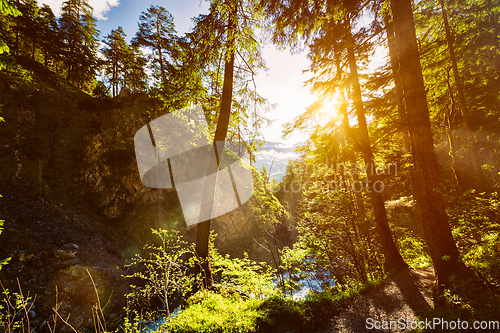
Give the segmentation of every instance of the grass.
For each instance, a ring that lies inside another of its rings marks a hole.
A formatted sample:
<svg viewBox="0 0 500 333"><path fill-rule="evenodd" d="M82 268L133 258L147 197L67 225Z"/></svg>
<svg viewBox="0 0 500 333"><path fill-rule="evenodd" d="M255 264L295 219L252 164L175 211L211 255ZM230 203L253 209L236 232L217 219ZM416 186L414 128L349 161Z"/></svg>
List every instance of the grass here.
<svg viewBox="0 0 500 333"><path fill-rule="evenodd" d="M265 299L247 299L240 296L237 292L223 291L217 293L210 291L201 291L189 298L185 307L168 324L164 324L157 332L161 332L167 328L169 332L180 333L198 332L207 333L254 332L266 333L271 332L315 332L320 329L349 304L351 300L367 287L345 291L334 290L311 294L301 301L285 297L277 292Z"/></svg>
<svg viewBox="0 0 500 333"><path fill-rule="evenodd" d="M245 300L236 293L230 294L219 294L209 291L200 291L191 297L188 301L187 307L176 316L168 326L170 332L227 332L257 332L258 321L263 315L265 311L261 308L263 301L255 299Z"/></svg>

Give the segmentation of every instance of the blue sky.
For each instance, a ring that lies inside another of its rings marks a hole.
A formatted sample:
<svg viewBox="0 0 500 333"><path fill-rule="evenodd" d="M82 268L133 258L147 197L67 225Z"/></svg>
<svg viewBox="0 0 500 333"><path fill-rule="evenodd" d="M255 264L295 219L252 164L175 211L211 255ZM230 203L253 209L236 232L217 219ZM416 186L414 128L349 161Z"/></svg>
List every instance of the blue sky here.
<svg viewBox="0 0 500 333"><path fill-rule="evenodd" d="M280 180L283 175L288 160L297 156L292 147L298 143L307 139L305 135L297 134L286 140L282 140L282 125L293 120L297 116L304 112L307 107L312 104L315 98L309 93L310 87L304 87L304 82L310 77L302 71L308 69L309 63L305 53L292 55L288 50L281 51L276 49L273 45L262 45L264 59L269 71L258 73L256 78L257 88L260 95L268 99L270 103L276 104L276 108L266 116L275 121L271 126L262 130L265 140L269 142L280 142L281 144L267 144L261 153L256 156L258 169L264 165L269 169L273 165L273 176ZM177 33L181 35L189 31L193 26L191 19L202 13L207 13L209 6L207 1L201 0L159 0L155 1L133 0L88 0L94 10L94 16L98 19L97 26L101 33L101 39L119 26L123 27L129 41L133 38L138 28L139 15L152 5L160 5L167 9L173 16ZM384 48L379 48L374 57L374 61L370 66L372 70L383 63L383 58L386 52ZM57 16L63 0L38 0L39 2L49 4Z"/></svg>
<svg viewBox="0 0 500 333"><path fill-rule="evenodd" d="M190 18L198 16L201 13L208 13L208 2L197 0L187 0L179 1L171 0L155 1L155 2L136 0L121 0L118 6L111 7L109 11L104 14L107 19L98 21L98 28L103 36L109 33L112 29L116 29L120 25L122 26L129 39L133 37L137 31L139 16L141 12L145 11L152 5L159 5L164 7L173 15L175 25L177 32L181 35L189 31L193 26Z"/></svg>
<svg viewBox="0 0 500 333"><path fill-rule="evenodd" d="M258 74L256 79L258 92L264 97L278 106L266 116L274 121L273 125L263 130L265 141L283 142L282 135L282 125L304 112L306 107L310 105L314 99L309 93L309 88L303 86L303 82L308 78L302 75L302 71L308 68L309 63L304 53L292 56L289 51L278 51L273 45L263 45L263 56L269 70ZM101 39L118 26L122 26L129 40L133 38L138 28L137 23L141 12L145 11L152 5L159 5L165 7L173 16L176 29L179 34L187 32L193 27L191 19L202 13L208 13L208 2L197 0L159 0L155 1L133 0L88 0L94 9L94 16L98 19L97 26L101 33ZM37 0L41 3L49 4L57 16L63 0ZM286 140L286 143L291 145L299 141L306 140L303 136L297 135Z"/></svg>

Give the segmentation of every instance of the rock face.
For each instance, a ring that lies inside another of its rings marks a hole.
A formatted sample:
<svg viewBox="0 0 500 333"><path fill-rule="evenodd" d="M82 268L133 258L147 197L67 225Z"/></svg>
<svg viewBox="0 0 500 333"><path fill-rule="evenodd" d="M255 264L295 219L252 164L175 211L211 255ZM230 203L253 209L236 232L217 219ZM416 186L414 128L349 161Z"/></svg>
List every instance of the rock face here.
<svg viewBox="0 0 500 333"><path fill-rule="evenodd" d="M1 206L0 219L5 220L5 228L1 236L0 259L11 257L11 261L1 270L0 275L5 287L13 291L18 290L17 277L23 290L37 296L36 306L27 313L36 332L50 332L57 321L57 332L71 332L70 328L54 318L53 308L77 330L92 327L92 310L98 299L105 304L113 293L106 311L119 320L124 304L122 296L127 293L128 283L122 276L128 274L124 264L146 244L151 244L151 228L177 229L183 232L189 240L194 241L196 228L186 228L181 207L175 190L148 189L141 183L136 165L133 139L137 130L159 116L159 102L144 95L128 95L106 100L96 100L78 90L37 64L32 62L29 72L33 80L24 82L22 78L10 78L0 71L0 102L5 120L0 131ZM246 251L251 258L267 261L265 250L254 241L264 243L258 215L252 207L258 203L253 198L241 207L213 221L213 228L217 234L216 245L221 252L240 256Z"/></svg>
<svg viewBox="0 0 500 333"><path fill-rule="evenodd" d="M123 231L124 242L129 246L140 248L145 244L152 242L150 228L173 228L185 233L191 241L195 240L195 228L186 228L180 204L175 190L167 189L151 189L143 185L140 179L137 167L133 142L135 133L143 126L159 115L149 116L134 97L119 97L121 107L116 107L108 114L109 118L99 132L89 132L82 167L78 175L80 195L91 210L96 210L98 214L114 221L119 229ZM269 256L259 243L264 243L264 232L258 223L259 218L251 207L256 204L256 199L252 199L240 207L225 215L213 220L213 229L218 236L215 241L217 247L221 252L241 256L246 251L252 259L271 261Z"/></svg>
<svg viewBox="0 0 500 333"><path fill-rule="evenodd" d="M83 167L79 172L78 179L84 184L80 194L87 199L87 204L97 210L99 214L111 219L119 219L124 217L127 211L133 210L135 207L151 203L155 200L154 191L142 185L137 169L133 144L134 133L149 120L142 114L117 114L113 113L111 122L114 126L96 134L88 134L88 140L84 155Z"/></svg>
<svg viewBox="0 0 500 333"><path fill-rule="evenodd" d="M252 206L256 201L252 199L239 208L228 213L213 220L212 228L217 235L215 239L215 247L222 253L228 253L233 256L242 257L245 252L247 253L252 260L271 262L268 252L262 247L258 243L265 243L264 238L264 232L258 224L258 218L252 210Z"/></svg>

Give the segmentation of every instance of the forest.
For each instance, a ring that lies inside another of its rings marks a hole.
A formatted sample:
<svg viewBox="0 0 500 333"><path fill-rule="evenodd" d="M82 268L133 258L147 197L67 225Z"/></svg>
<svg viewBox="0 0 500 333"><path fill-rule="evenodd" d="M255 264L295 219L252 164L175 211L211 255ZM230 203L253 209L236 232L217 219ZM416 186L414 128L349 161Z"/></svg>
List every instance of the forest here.
<svg viewBox="0 0 500 333"><path fill-rule="evenodd" d="M65 0L57 17L50 6L33 0L0 0L0 306L0 332L54 333L123 332L420 332L500 331L500 148L500 3L496 0L208 0L208 12L193 18L190 32L178 34L168 6L144 4L134 36L127 36L121 25L110 31L99 31L93 9L87 0ZM274 100L261 94L256 76L267 70L263 46L308 55L304 83L316 100L282 128L273 127ZM206 123L206 137L198 131L189 134L208 145L212 155L193 155L179 177L175 156L160 164L161 146L184 130L177 126L161 137L155 124L184 110L200 110L200 116L185 128ZM284 142L299 132L308 139L296 148L299 158L289 160L283 178L274 178L271 167L255 168L256 158L266 142L262 131L268 126L282 133ZM166 170L169 186L148 185L141 167L137 136L141 130L152 143L157 165L150 170ZM243 158L241 171L250 173L253 195L245 201L240 186L242 180L226 160ZM215 216L216 205L233 199L218 187L225 172L236 206ZM189 178L197 166L207 180L186 193L178 179ZM185 208L189 200L200 202L195 214ZM383 62L376 68L371 64L382 50ZM196 216L192 225L187 216Z"/></svg>

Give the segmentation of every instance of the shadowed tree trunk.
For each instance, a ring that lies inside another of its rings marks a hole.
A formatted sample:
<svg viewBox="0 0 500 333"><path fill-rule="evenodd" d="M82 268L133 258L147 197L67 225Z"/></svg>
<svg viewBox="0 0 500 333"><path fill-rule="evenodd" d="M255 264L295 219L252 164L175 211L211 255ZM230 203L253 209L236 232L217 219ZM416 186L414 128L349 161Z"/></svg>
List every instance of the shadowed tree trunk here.
<svg viewBox="0 0 500 333"><path fill-rule="evenodd" d="M217 147L223 148L228 129L231 112L232 94L233 90L235 49L235 33L237 10L235 3L231 10L228 25L228 37L225 60L224 79L219 116L214 138L214 147L217 153L211 157L217 159L217 163L210 163L209 166L216 165L217 170L209 170L209 174L216 173L220 168L220 162L217 157L223 152L217 152ZM204 287L212 287L213 281L212 273L209 261L209 244L212 219L199 223L197 227L196 244L196 253L203 261L202 268L204 271ZM207 182L204 189L201 211L208 209L212 209L216 179L214 183L209 182L207 176Z"/></svg>
<svg viewBox="0 0 500 333"><path fill-rule="evenodd" d="M162 86L166 86L166 75L164 66L162 50L162 46L160 42L161 34L160 28L161 29L160 15L156 15L156 27L158 39L157 42L157 47L159 58L162 82Z"/></svg>
<svg viewBox="0 0 500 333"><path fill-rule="evenodd" d="M396 94L398 111L403 127L402 133L405 152L412 160L411 144L408 129L408 122L406 108L404 101L404 91L402 81L400 74L400 66L397 46L395 40L393 22L390 21L389 13L384 12L383 16L387 36L387 40L389 52L389 56L392 69ZM423 228L421 218L421 213L418 206L415 206L415 214L418 230L421 237L424 237ZM413 166L413 160L409 167L410 182L410 186L413 194L416 181Z"/></svg>
<svg viewBox="0 0 500 333"><path fill-rule="evenodd" d="M354 49L354 39L352 35L350 23L348 21L346 34L347 54L350 72L350 81L353 91L354 108L357 116L360 135L360 144L367 174L367 179L366 190L371 199L372 204L374 211L379 239L385 258L385 265L388 270L396 270L408 267L398 251L389 228L386 210L384 200L381 193L376 190L374 185L377 180L376 173L376 169L368 132L361 91Z"/></svg>
<svg viewBox="0 0 500 333"><path fill-rule="evenodd" d="M362 195L360 191L353 191L356 203L357 213L358 219L360 224L360 228L367 239L370 242L369 226L366 220L365 207ZM345 88L343 83L339 89L340 101L339 112L342 117L342 124L345 135L345 139L347 142L352 144L352 139L349 134L350 128L348 116L347 103L345 97ZM335 57L335 61L337 72L337 76L340 82L342 80L343 72L341 64L341 57L338 43L334 43ZM355 153L350 149L347 156L351 163L356 163ZM359 176L356 172L353 176L354 183L359 182Z"/></svg>
<svg viewBox="0 0 500 333"><path fill-rule="evenodd" d="M446 109L445 119L446 123L446 132L448 140L449 146L449 154L452 160L452 164L451 168L457 184L457 189L458 193L463 194L464 190L469 188L463 176L461 176L462 171L459 165L459 159L457 155L457 148L455 135L453 134L454 130L454 122L452 119L454 115L455 105L456 103L453 94L450 81L450 75L448 70L446 71L447 77L447 86L448 88L451 106L447 106Z"/></svg>
<svg viewBox="0 0 500 333"><path fill-rule="evenodd" d="M465 99L463 83L462 82L458 68L454 47L454 41L450 29L444 0L440 0L441 7L445 30L448 49L450 55L455 83L456 84L460 108L464 122L466 132L471 156L474 167L476 178L476 185L478 190L483 191L488 190L485 182L484 175L478 155L478 149L471 124L470 123L469 113Z"/></svg>
<svg viewBox="0 0 500 333"><path fill-rule="evenodd" d="M450 275L457 271L460 266L459 261L459 254L452 236L443 199L439 191L439 181L438 166L435 155L430 120L415 31L412 9L411 0L391 0L391 7L393 12L395 36L398 51L400 66L400 72L403 86L414 165L415 180L414 198L420 212L424 236L429 249L438 278L439 284L448 284Z"/></svg>

